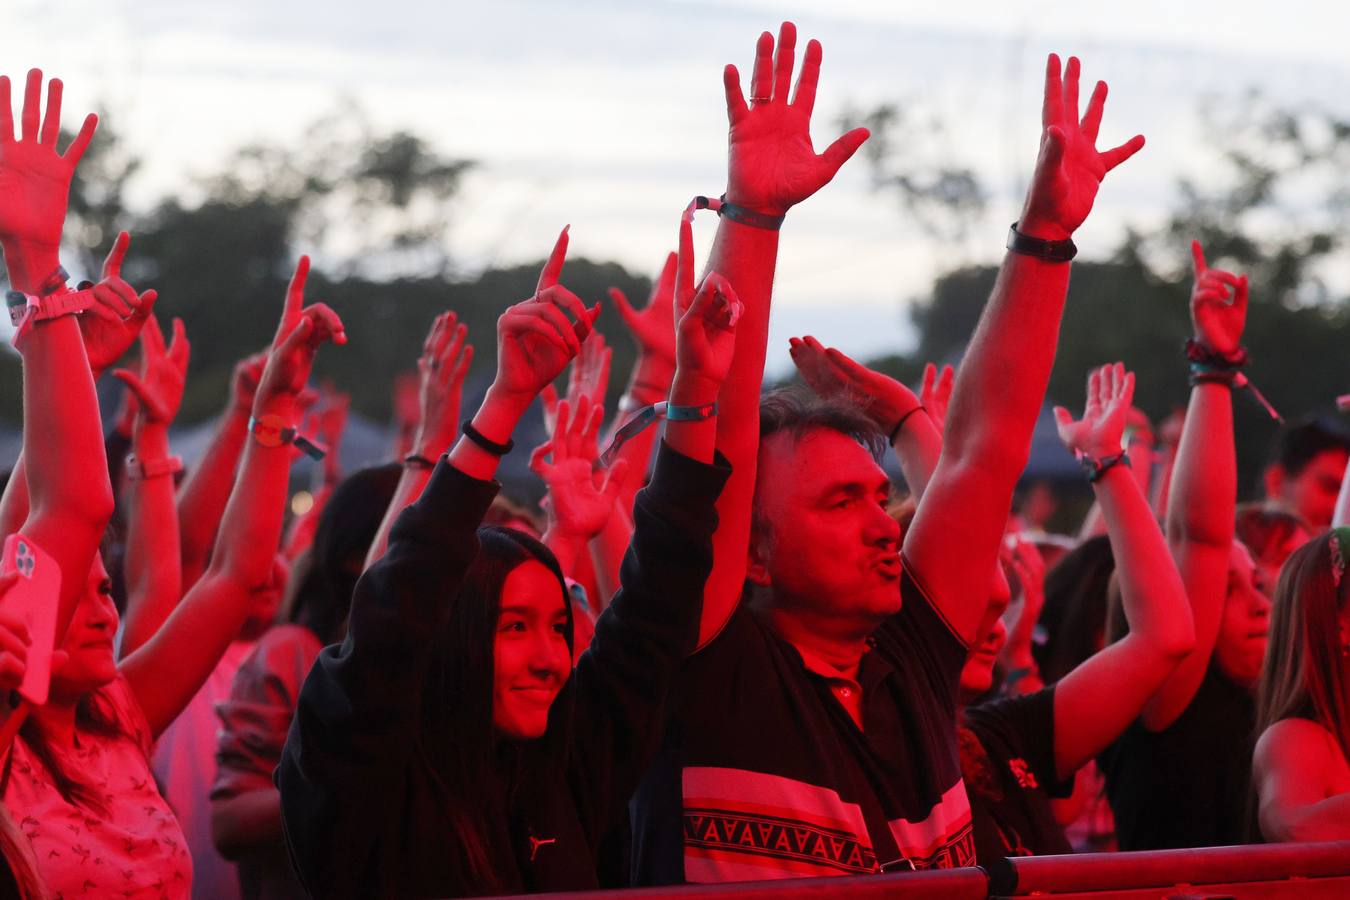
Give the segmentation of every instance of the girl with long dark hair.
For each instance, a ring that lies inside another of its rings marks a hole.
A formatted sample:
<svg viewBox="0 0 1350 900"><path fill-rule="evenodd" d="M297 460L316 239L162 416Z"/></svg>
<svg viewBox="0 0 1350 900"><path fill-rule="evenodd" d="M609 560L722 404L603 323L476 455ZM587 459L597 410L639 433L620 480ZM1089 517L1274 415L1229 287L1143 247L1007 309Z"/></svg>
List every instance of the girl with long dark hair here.
<svg viewBox="0 0 1350 900"><path fill-rule="evenodd" d="M305 888L314 896L459 896L597 886L596 857L604 836L621 821L629 797L658 745L667 691L682 660L696 645L703 587L712 564L713 507L730 468L714 462L716 395L732 358L738 302L723 278L711 273L695 295L688 225L682 227L677 372L670 396L669 423L651 482L635 501L633 541L623 565L622 588L596 626L594 641L573 670L571 612L561 571L547 547L512 529L478 527L498 487L491 479L519 418L578 351L598 313L556 283L566 245L565 231L547 264L534 297L509 308L498 322L498 369L487 397L450 453L437 464L420 497L399 515L384 555L358 581L344 643L324 650L306 680L277 775L288 846Z"/></svg>

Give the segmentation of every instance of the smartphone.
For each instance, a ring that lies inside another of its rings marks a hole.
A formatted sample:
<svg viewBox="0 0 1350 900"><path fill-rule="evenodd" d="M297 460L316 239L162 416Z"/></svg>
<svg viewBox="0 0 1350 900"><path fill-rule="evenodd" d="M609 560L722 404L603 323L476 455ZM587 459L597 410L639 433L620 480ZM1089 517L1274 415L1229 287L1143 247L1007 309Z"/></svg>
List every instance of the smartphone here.
<svg viewBox="0 0 1350 900"><path fill-rule="evenodd" d="M27 664L23 680L17 691L20 696L38 706L45 704L48 698L61 579L61 573L54 559L23 534L15 533L6 538L0 563L0 573L18 573L16 581L0 600L8 610L20 609L26 623L31 641L27 655Z"/></svg>

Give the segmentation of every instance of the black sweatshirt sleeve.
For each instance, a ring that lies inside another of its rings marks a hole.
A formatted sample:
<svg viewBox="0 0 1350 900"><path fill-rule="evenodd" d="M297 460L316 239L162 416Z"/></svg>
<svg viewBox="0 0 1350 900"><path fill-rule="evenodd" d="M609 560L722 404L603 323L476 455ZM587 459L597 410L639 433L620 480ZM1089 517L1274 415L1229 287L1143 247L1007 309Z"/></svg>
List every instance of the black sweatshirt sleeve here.
<svg viewBox="0 0 1350 900"><path fill-rule="evenodd" d="M421 689L437 625L478 551L477 529L499 485L475 480L456 470L443 456L419 499L400 514L391 532L387 553L358 580L353 597L348 633L344 642L324 649L304 682L275 779L280 791L285 834L292 861L311 896L362 896L376 887L363 879L377 878L398 849L388 844L398 834L410 757L420 726Z"/></svg>
<svg viewBox="0 0 1350 900"><path fill-rule="evenodd" d="M651 483L635 498L633 537L620 570L621 589L597 622L593 641L578 663L572 687L575 693L574 747L570 765L570 778L579 814L593 845L618 819L660 744L666 699L682 662L696 649L705 583L713 566L712 539L717 523L715 503L732 469L720 453L713 464L701 464L661 443Z"/></svg>

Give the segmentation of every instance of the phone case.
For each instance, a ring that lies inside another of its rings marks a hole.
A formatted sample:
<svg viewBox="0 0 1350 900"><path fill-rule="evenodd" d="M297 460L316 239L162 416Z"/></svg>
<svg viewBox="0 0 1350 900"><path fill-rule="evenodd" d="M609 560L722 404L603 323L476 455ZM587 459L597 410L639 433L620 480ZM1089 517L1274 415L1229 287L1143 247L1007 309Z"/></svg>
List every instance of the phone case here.
<svg viewBox="0 0 1350 900"><path fill-rule="evenodd" d="M6 538L0 570L6 573L17 572L19 576L0 601L8 609L18 609L23 612L31 640L24 677L17 693L35 705L44 705L48 698L61 577L59 568L53 559L33 542L18 532Z"/></svg>

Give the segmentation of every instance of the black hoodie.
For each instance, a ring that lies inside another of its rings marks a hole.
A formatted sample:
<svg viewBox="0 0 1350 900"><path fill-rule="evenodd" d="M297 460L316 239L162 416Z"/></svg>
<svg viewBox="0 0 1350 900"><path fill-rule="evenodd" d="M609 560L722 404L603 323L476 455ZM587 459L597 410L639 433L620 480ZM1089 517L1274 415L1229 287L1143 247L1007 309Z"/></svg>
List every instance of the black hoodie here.
<svg viewBox="0 0 1350 900"><path fill-rule="evenodd" d="M324 649L304 684L275 780L280 790L285 833L293 864L310 894L325 897L466 896L477 890L457 863L456 842L434 766L421 744L424 687L439 627L479 547L476 530L499 486L467 477L442 458L420 498L397 518L386 554L357 583L346 641ZM484 818L508 824L488 849L504 892L596 888L596 852L606 832L621 820L628 800L659 745L668 690L682 661L696 647L704 584L711 569L715 502L731 470L723 458L704 466L661 444L652 480L634 502L634 537L621 567L621 589L597 624L593 640L551 709L545 747L552 737L570 734L555 766L519 767L508 744L495 771L482 772L502 805Z"/></svg>

